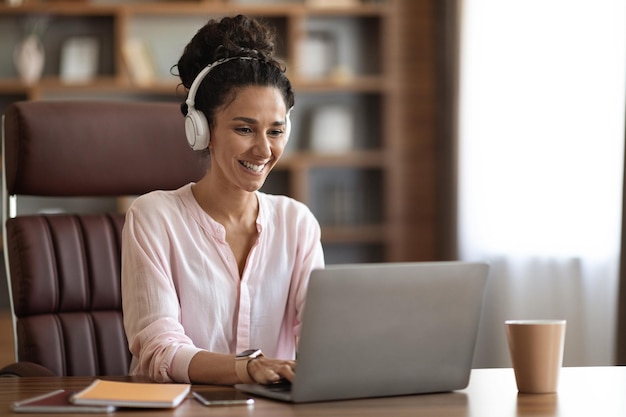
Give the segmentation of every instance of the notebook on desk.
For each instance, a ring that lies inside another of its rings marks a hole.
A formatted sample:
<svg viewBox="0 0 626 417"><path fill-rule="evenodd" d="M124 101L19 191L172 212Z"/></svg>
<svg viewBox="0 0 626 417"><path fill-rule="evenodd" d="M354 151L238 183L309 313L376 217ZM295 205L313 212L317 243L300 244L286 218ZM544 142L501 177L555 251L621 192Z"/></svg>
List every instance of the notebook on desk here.
<svg viewBox="0 0 626 417"><path fill-rule="evenodd" d="M281 385L238 384L235 388L253 394L294 403L454 391L468 386L488 267L485 263L437 262L433 263L395 263L336 265L312 272L303 316L295 380L287 389Z"/></svg>

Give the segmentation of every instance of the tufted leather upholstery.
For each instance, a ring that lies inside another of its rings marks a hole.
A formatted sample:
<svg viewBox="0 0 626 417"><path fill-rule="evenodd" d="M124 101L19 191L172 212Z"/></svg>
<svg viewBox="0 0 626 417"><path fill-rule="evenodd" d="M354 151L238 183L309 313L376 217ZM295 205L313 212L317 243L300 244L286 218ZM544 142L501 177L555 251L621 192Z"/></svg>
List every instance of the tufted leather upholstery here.
<svg viewBox="0 0 626 417"><path fill-rule="evenodd" d="M17 216L6 221L6 257L17 341L17 354L19 362L33 362L46 368L56 375L125 375L129 370L130 358L122 320L120 285L121 235L124 219L122 214L121 213L37 215ZM3 128L6 195L69 196L110 196L137 195L156 189L172 189L200 178L203 172L202 161L187 146L184 131L184 119L176 104L115 102L44 101L14 103L6 110Z"/></svg>

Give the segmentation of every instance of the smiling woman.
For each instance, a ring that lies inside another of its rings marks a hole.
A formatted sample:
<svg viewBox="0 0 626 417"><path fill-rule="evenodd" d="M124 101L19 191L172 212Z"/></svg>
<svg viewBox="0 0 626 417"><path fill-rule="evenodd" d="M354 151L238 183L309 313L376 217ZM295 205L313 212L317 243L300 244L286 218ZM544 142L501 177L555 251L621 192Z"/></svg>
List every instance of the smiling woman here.
<svg viewBox="0 0 626 417"><path fill-rule="evenodd" d="M154 380L222 384L245 382L269 383L283 378L294 379L295 353L304 298L311 270L324 267L319 224L307 207L291 198L266 194L258 191L282 154L289 135L289 111L294 103L294 95L283 65L274 58L274 35L270 28L251 18L236 16L210 21L198 31L187 46L177 65L182 84L189 90L182 107L187 140L192 149L203 152L210 162L203 178L174 191L159 191L139 197L127 212L122 249L122 288L125 328L133 356L130 375L147 375ZM250 350L256 355L235 355Z"/></svg>

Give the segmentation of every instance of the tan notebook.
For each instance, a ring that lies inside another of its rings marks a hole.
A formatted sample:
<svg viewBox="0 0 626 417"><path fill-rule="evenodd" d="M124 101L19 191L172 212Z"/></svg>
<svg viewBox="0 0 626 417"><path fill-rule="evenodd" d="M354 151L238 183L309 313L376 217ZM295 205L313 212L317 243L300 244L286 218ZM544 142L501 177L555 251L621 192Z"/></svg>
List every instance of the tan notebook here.
<svg viewBox="0 0 626 417"><path fill-rule="evenodd" d="M186 397L190 390L191 384L176 384L142 383L122 382L96 379L91 385L75 394L72 399L73 404L90 405L109 405L121 407L162 408L173 408L179 405Z"/></svg>

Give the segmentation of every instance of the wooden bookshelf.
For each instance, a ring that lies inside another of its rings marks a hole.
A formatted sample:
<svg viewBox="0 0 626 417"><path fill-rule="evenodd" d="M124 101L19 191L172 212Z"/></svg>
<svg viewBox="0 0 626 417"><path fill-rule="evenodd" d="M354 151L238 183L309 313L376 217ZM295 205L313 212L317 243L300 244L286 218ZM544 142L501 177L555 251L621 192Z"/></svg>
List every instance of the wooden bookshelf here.
<svg viewBox="0 0 626 417"><path fill-rule="evenodd" d="M436 258L436 135L437 109L436 82L437 58L433 51L436 46L437 0L399 0L365 1L354 7L311 7L305 1L285 3L274 1L250 4L234 1L169 1L139 2L43 1L27 0L20 6L0 5L0 59L11 60L12 44L1 44L3 35L11 43L20 39L18 22L28 17L47 16L51 19L43 42L46 49L46 64L42 79L34 85L25 85L7 65L0 67L0 111L13 101L77 98L181 101L183 92L167 67L173 65L180 53L173 45L187 40L210 17L239 14L261 17L276 27L280 37L279 52L284 58L296 93L296 108L292 117L294 131L285 155L269 178L264 190L286 194L304 202L320 217L336 191L329 191L335 182L340 182L347 200L356 191L360 200L349 206L356 210L349 222L322 220L324 245L341 255L328 257L338 262L430 260ZM340 102L355 109L355 149L339 154L316 154L309 149L307 125L310 110L330 102ZM95 36L102 44L96 77L86 83L68 84L63 82L59 74L58 57L63 39L72 36ZM301 46L308 33L317 30L327 31L337 38L339 61L350 70L313 78L303 75ZM149 83L139 85L130 78L122 52L125 41L142 36L162 62L157 78Z"/></svg>

